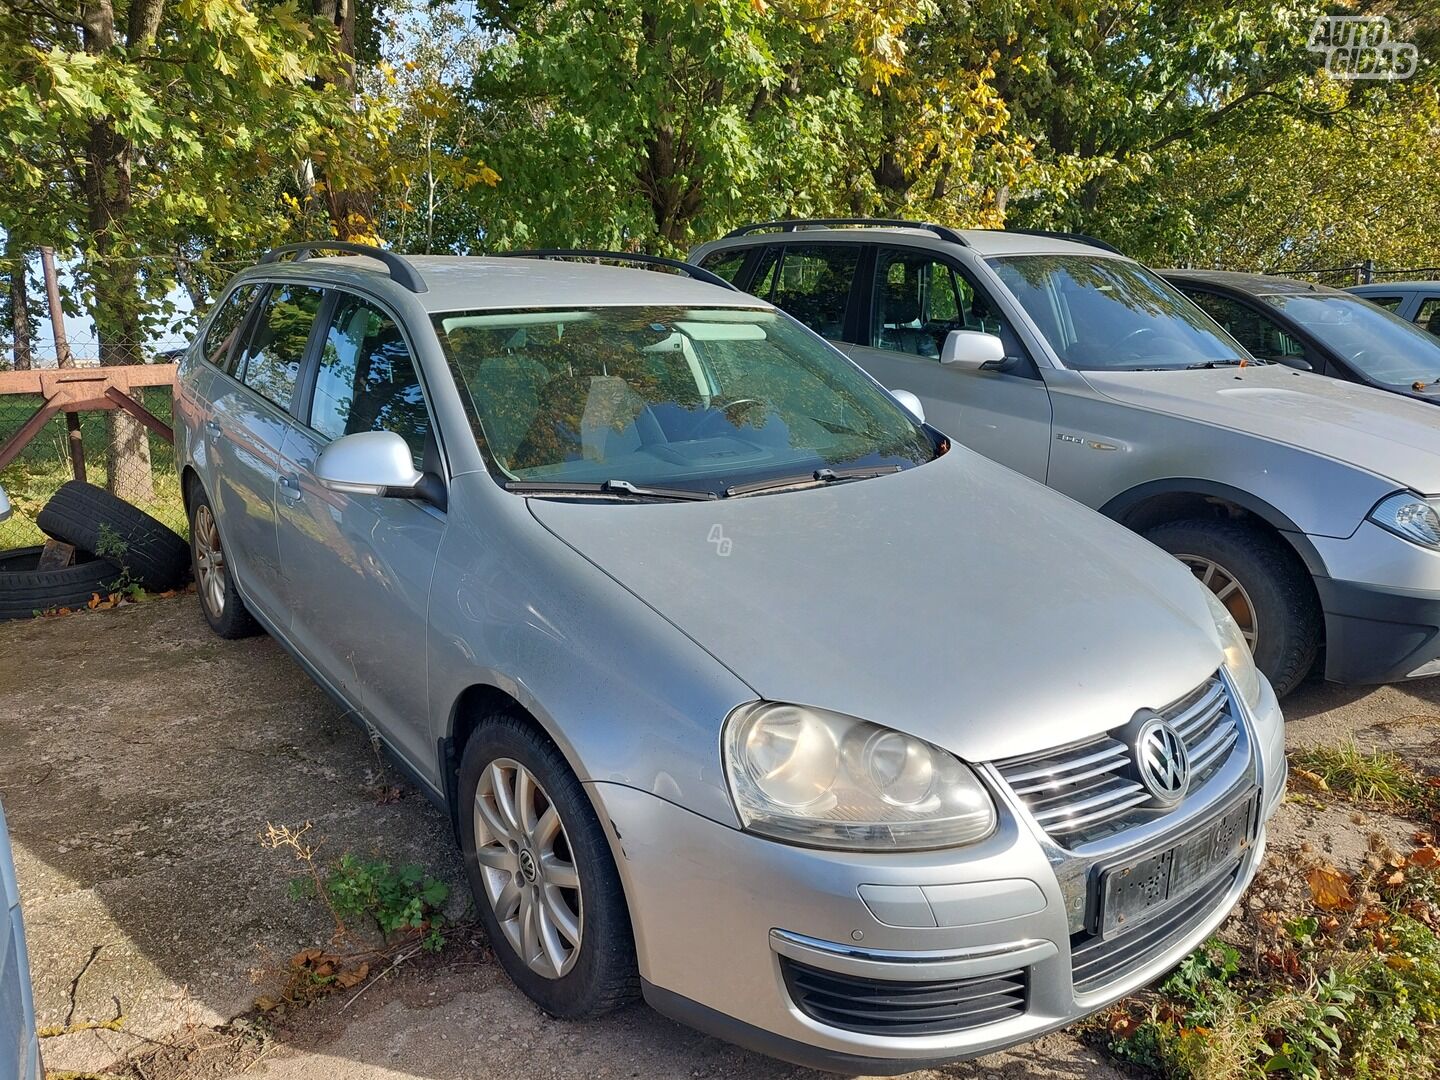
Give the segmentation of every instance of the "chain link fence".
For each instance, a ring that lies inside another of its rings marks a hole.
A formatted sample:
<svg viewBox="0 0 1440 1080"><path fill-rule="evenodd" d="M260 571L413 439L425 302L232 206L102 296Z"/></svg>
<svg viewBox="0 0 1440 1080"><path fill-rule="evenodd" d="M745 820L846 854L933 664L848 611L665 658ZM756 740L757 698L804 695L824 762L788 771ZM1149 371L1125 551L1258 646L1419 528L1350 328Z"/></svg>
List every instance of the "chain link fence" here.
<svg viewBox="0 0 1440 1080"><path fill-rule="evenodd" d="M74 413L84 453L86 480L134 503L182 535L189 535L171 443L119 409ZM74 479L71 432L67 415L61 412L49 419L9 465L0 471L0 485L7 491L14 511L10 520L0 524L0 551L41 544L46 539L35 524L36 516L63 482ZM39 394L4 394L0 396L0 447L18 432L44 403ZM171 387L167 386L135 388L132 395L155 417L173 428Z"/></svg>

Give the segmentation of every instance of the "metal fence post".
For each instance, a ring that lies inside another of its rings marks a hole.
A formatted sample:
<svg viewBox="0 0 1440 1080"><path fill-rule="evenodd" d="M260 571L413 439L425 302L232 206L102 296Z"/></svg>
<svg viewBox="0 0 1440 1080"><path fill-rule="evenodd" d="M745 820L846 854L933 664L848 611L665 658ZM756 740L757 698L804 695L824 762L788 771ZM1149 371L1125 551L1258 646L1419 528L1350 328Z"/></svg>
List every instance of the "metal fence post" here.
<svg viewBox="0 0 1440 1080"><path fill-rule="evenodd" d="M1358 284L1370 284L1374 282L1375 268L1374 260L1366 258L1360 265L1359 270L1359 279Z"/></svg>

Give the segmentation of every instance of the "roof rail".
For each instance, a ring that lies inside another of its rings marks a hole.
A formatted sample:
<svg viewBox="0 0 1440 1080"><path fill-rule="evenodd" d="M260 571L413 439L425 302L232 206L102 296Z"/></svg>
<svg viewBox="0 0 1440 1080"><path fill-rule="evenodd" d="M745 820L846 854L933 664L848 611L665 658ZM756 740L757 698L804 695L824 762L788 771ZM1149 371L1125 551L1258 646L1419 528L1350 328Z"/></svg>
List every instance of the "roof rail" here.
<svg viewBox="0 0 1440 1080"><path fill-rule="evenodd" d="M931 231L944 240L964 246L970 246L961 233L952 228L934 223L900 219L862 218L824 218L820 219L800 219L769 221L747 225L733 230L725 235L725 239L738 237L761 231L776 231L793 232L804 228L819 227L851 226L916 228Z"/></svg>
<svg viewBox="0 0 1440 1080"><path fill-rule="evenodd" d="M267 251L260 261L264 264L279 262L282 255L294 254L293 262L299 262L309 258L313 251L337 251L370 257L382 262L388 269L390 278L410 291L418 294L427 292L428 288L415 266L403 256L395 252L370 245L346 241L323 240L283 245Z"/></svg>
<svg viewBox="0 0 1440 1080"><path fill-rule="evenodd" d="M1067 241L1094 247L1119 255L1125 254L1109 243L1087 234L1072 232L1017 228L1007 228L1002 230L985 230L1056 239Z"/></svg>
<svg viewBox="0 0 1440 1080"><path fill-rule="evenodd" d="M719 286L731 291L739 291L735 285L711 271L677 259L641 253L620 252L598 249L578 249L554 248L509 251L493 253L493 257L548 259L586 259L633 263L645 266L658 266L678 270L699 281Z"/></svg>

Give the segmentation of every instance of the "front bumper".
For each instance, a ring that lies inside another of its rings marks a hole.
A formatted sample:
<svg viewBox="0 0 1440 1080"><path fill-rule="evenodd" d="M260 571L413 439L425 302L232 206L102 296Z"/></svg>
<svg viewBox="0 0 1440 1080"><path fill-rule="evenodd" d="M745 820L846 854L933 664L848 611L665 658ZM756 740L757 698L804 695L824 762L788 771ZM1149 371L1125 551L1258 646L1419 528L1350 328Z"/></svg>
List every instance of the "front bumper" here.
<svg viewBox="0 0 1440 1080"><path fill-rule="evenodd" d="M1440 553L1414 545L1367 520L1350 539L1310 537L1329 575L1314 578L1325 620L1326 638L1325 678L1335 682L1358 685L1376 684L1440 674L1440 609Z"/></svg>
<svg viewBox="0 0 1440 1080"><path fill-rule="evenodd" d="M1116 976L1078 990L1071 946L1081 955L1084 935L1072 937L1066 898L1041 838L1015 813L1004 813L996 835L964 850L872 855L790 847L724 826L641 791L603 782L591 788L614 830L613 845L631 912L645 996L655 1009L712 1034L799 1065L853 1073L898 1073L987 1053L1073 1022L1165 974L1224 920L1261 863L1266 820L1277 804L1284 780L1283 760L1250 768L1241 789L1229 788L1183 822L1132 850L1141 855L1159 850L1259 790L1259 830L1233 866L1136 963L1123 965ZM852 1030L820 1022L797 1004L796 973L801 978L952 987L1020 981L1019 1007L1001 1010L1001 1017L961 1031L896 1035ZM903 901L923 892L938 913L937 897L960 898L939 920L951 925L916 925ZM866 906L861 887L895 903Z"/></svg>

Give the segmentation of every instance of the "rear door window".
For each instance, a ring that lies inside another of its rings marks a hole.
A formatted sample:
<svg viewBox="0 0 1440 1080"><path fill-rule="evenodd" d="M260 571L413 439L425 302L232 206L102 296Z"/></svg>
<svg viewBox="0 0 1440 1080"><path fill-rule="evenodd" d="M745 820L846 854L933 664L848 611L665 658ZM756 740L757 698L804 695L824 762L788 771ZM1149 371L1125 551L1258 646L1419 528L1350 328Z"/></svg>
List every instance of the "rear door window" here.
<svg viewBox="0 0 1440 1080"><path fill-rule="evenodd" d="M222 300L209 327L202 345L202 353L207 362L228 373L232 371L232 362L235 357L235 342L258 288L254 285L241 285Z"/></svg>
<svg viewBox="0 0 1440 1080"><path fill-rule="evenodd" d="M251 330L240 362L237 366L237 377L247 386L282 409L289 409L301 365L324 294L320 289L296 285L274 285L264 298Z"/></svg>
<svg viewBox="0 0 1440 1080"><path fill-rule="evenodd" d="M806 245L791 244L771 246L762 259L750 292L771 302L820 335L833 340L841 340L844 335L851 291L859 261L861 246L848 244Z"/></svg>
<svg viewBox="0 0 1440 1080"><path fill-rule="evenodd" d="M1420 327L1440 337L1440 297L1430 297L1423 300L1414 320Z"/></svg>
<svg viewBox="0 0 1440 1080"><path fill-rule="evenodd" d="M1402 302L1402 297L1398 295L1383 295L1363 294L1363 298L1369 302L1392 311L1396 311Z"/></svg>

